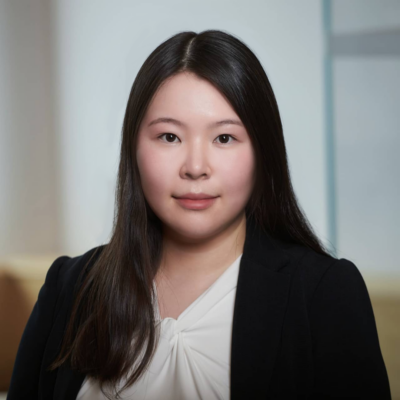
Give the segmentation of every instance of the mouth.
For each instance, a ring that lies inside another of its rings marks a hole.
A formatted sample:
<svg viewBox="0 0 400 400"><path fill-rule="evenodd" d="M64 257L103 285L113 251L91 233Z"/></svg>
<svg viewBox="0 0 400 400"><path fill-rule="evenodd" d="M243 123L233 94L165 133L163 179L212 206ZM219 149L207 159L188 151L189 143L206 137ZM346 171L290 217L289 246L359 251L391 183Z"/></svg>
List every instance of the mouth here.
<svg viewBox="0 0 400 400"><path fill-rule="evenodd" d="M203 193L187 193L181 196L171 196L178 199L181 199L200 200L215 198L220 196L215 196Z"/></svg>
<svg viewBox="0 0 400 400"><path fill-rule="evenodd" d="M174 197L177 201L182 207L186 209L197 210L201 210L206 209L210 207L214 204L218 197L209 197L205 198L195 199L180 197Z"/></svg>

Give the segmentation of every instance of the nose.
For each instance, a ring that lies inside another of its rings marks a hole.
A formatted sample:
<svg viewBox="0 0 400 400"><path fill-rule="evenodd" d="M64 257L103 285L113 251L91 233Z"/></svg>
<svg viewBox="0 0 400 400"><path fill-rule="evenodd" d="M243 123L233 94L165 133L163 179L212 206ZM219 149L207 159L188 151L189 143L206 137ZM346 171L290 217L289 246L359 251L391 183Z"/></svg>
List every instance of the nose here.
<svg viewBox="0 0 400 400"><path fill-rule="evenodd" d="M182 179L198 179L201 177L210 177L211 169L209 164L208 143L204 142L200 140L195 140L192 144L188 144L182 165L180 173Z"/></svg>

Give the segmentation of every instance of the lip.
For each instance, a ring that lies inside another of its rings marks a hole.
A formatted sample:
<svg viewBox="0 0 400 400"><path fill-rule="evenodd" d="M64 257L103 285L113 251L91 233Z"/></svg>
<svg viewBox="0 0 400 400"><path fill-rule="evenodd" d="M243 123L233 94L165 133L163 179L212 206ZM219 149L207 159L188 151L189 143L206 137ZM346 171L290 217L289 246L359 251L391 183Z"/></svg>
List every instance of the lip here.
<svg viewBox="0 0 400 400"><path fill-rule="evenodd" d="M201 210L206 209L212 206L212 204L216 201L218 197L205 198L201 199L178 198L176 198L175 196L175 198L180 205L184 208L192 210Z"/></svg>
<svg viewBox="0 0 400 400"><path fill-rule="evenodd" d="M199 200L216 198L218 196L214 196L203 193L187 193L183 195L175 198L180 199L184 199Z"/></svg>

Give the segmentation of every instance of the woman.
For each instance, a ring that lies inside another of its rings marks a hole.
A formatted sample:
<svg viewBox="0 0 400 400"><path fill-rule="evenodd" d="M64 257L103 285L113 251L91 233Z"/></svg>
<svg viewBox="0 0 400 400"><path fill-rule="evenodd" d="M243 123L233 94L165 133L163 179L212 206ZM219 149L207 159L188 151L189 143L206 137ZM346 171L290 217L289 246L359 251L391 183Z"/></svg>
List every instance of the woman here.
<svg viewBox="0 0 400 400"><path fill-rule="evenodd" d="M391 399L388 378L380 348L373 312L365 283L357 267L348 259L336 259L323 248L297 203L291 184L279 111L270 83L258 59L241 41L225 32L210 30L201 33L181 32L161 44L145 61L132 87L124 119L114 228L110 242L78 257L59 256L51 266L23 335L16 360L8 399L71 399L86 400L112 398L118 393L128 399L317 399L334 398Z"/></svg>

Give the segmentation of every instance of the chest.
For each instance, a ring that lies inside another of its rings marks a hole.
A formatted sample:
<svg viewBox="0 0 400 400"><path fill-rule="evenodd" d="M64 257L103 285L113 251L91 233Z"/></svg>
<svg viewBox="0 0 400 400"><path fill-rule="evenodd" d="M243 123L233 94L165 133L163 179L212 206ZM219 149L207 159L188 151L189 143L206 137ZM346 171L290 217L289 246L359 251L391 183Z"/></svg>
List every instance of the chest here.
<svg viewBox="0 0 400 400"><path fill-rule="evenodd" d="M193 303L201 296L205 293L216 280L219 276L211 276L200 280L176 281L172 281L164 277L162 278L158 277L155 281L157 289L158 305L161 318L162 320L168 317L176 319Z"/></svg>

